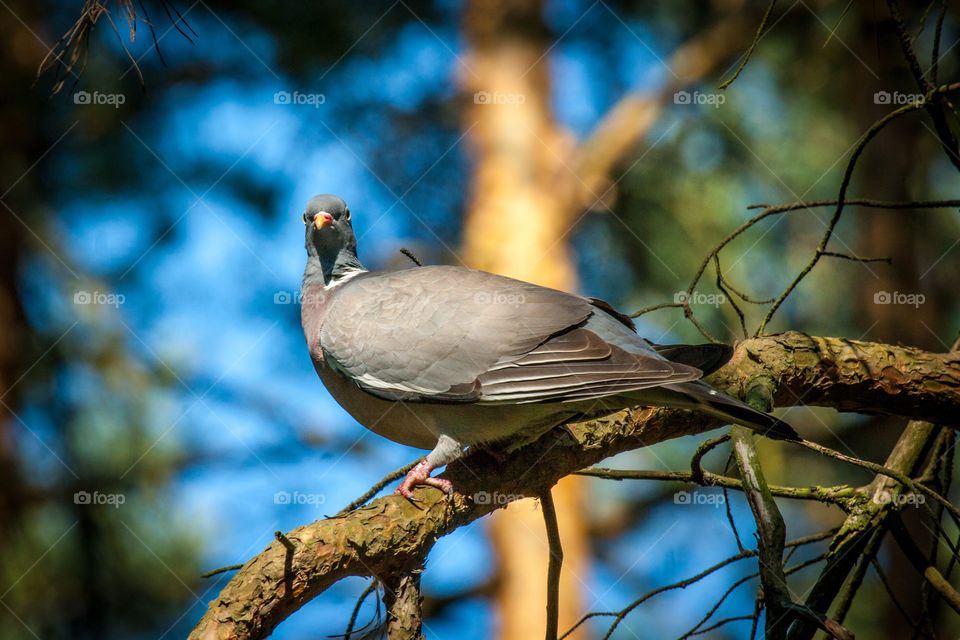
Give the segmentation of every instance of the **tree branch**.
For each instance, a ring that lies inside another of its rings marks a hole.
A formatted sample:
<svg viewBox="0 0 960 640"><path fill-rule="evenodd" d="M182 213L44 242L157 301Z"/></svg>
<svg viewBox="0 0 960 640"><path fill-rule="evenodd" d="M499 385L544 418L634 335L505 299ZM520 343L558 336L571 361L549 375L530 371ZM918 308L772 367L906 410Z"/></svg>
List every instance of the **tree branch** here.
<svg viewBox="0 0 960 640"><path fill-rule="evenodd" d="M387 639L392 640L419 640L423 637L421 632L422 622L421 607L422 599L419 586L422 569L418 568L414 571L392 574L384 578L383 582L385 590L384 602L387 610Z"/></svg>
<svg viewBox="0 0 960 640"><path fill-rule="evenodd" d="M503 459L480 450L451 465L445 475L459 490L452 499L431 488L417 488L417 504L395 496L382 497L354 511L296 528L285 536L295 546L292 553L277 541L244 565L218 595L189 637L195 640L253 639L265 637L288 616L346 576L383 576L412 571L420 567L437 539L503 505L473 503L468 496L479 490L526 496L542 495L560 478L615 454L685 435L700 433L719 426L721 421L689 411L658 409L624 410L601 419L569 425L569 431L557 429ZM960 415L960 353L936 354L906 347L811 336L794 332L747 340L739 346L730 362L710 379L722 391L737 395L760 375L779 380L773 401L780 407L803 403L842 409L931 419L947 425Z"/></svg>
<svg viewBox="0 0 960 640"><path fill-rule="evenodd" d="M540 496L541 505L550 553L547 578L546 629L545 636L546 640L557 640L558 634L560 582L563 554L555 505L549 489Z"/></svg>
<svg viewBox="0 0 960 640"><path fill-rule="evenodd" d="M786 628L790 625L786 607L790 602L782 562L783 550L785 542L785 524L764 478L754 445L752 432L745 427L735 425L732 429L733 449L744 483L747 499L757 525L758 549L758 566L767 610L765 637L771 640L786 637Z"/></svg>

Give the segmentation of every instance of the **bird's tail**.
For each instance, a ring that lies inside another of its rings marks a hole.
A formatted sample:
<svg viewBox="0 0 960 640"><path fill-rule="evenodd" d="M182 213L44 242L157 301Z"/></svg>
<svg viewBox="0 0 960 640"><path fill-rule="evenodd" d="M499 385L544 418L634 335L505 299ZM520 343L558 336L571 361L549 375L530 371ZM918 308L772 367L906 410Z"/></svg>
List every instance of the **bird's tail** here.
<svg viewBox="0 0 960 640"><path fill-rule="evenodd" d="M721 392L700 381L663 385L664 388L681 394L694 402L695 408L704 412L750 428L767 437L785 440L801 440L799 434L787 423L769 414L757 410L743 402Z"/></svg>

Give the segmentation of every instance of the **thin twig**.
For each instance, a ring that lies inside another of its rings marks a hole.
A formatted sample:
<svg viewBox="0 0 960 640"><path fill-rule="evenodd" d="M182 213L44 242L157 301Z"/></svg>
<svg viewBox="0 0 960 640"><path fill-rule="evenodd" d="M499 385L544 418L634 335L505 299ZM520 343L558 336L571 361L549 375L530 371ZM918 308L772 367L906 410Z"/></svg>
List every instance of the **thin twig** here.
<svg viewBox="0 0 960 640"><path fill-rule="evenodd" d="M869 564L874 568L884 587L891 601L898 610L901 616L911 627L915 633L919 631L919 624L913 620L894 592L880 564L875 556L870 558Z"/></svg>
<svg viewBox="0 0 960 640"><path fill-rule="evenodd" d="M825 251L821 254L824 256L833 257L864 263L871 262L884 262L888 264L892 264L892 257L865 257L855 256L843 253Z"/></svg>
<svg viewBox="0 0 960 640"><path fill-rule="evenodd" d="M698 446L691 458L690 467L691 465L691 477L694 482L701 484L704 476L704 472L701 465L703 457L711 450L730 439L730 433L725 433L720 436L705 441Z"/></svg>
<svg viewBox="0 0 960 640"><path fill-rule="evenodd" d="M400 252L414 262L418 266L422 267L423 263L419 259L412 251L404 247L400 248Z"/></svg>
<svg viewBox="0 0 960 640"><path fill-rule="evenodd" d="M826 250L835 228L844 210L845 198L857 161L870 141L888 124L901 116L922 108L924 102L917 102L904 105L889 113L872 125L856 145L848 162L841 182L835 210L819 243L813 257L781 294L766 313L757 330L756 335L761 335L770 320L786 299L806 276L816 265ZM960 89L960 82L956 86Z"/></svg>
<svg viewBox="0 0 960 640"><path fill-rule="evenodd" d="M657 588L649 592L620 611L598 612L591 612L581 617L559 640L563 640L585 622L590 619L597 617L617 617L604 638L609 638L613 631L626 616L642 603L659 594L667 591L685 588L729 565L740 560L757 556L757 550L747 549L730 557L687 579ZM836 528L819 533L795 539L786 543L785 547L803 546L824 540L836 534Z"/></svg>
<svg viewBox="0 0 960 640"><path fill-rule="evenodd" d="M852 575L845 590L841 595L834 614L835 619L842 623L845 619L860 588L866 575L870 561L877 553L882 543L886 531L885 527L879 527L874 530L862 551L859 562Z"/></svg>
<svg viewBox="0 0 960 640"><path fill-rule="evenodd" d="M556 510L551 491L547 490L540 497L541 505L548 543L549 556L547 578L546 631L545 636L546 640L557 640L558 632L559 602L559 587L563 555Z"/></svg>
<svg viewBox="0 0 960 640"><path fill-rule="evenodd" d="M592 467L575 472L575 474L612 480L646 480L669 481L697 484L701 486L715 486L744 491L743 481L735 478L704 471L699 482L695 478L693 473L685 472L650 470L620 470L597 467ZM794 499L820 501L845 507L850 499L856 497L857 489L844 485L825 487L794 487L770 485L770 489L774 496Z"/></svg>
<svg viewBox="0 0 960 640"><path fill-rule="evenodd" d="M822 454L872 471L877 474L883 475L897 480L914 492L921 492L931 497L937 502L945 507L952 516L957 524L960 525L960 511L938 493L922 484L918 484L902 473L877 464L846 455L829 448L807 440L800 440L797 444Z"/></svg>
<svg viewBox="0 0 960 640"><path fill-rule="evenodd" d="M369 490L337 513L335 517L343 515L363 505L378 493L386 486L395 480L403 476L415 466L419 463L419 459L390 473L378 482Z"/></svg>
<svg viewBox="0 0 960 640"><path fill-rule="evenodd" d="M286 549L289 553L293 553L296 548L293 542L281 531L277 529L274 533L275 539L279 541Z"/></svg>
<svg viewBox="0 0 960 640"><path fill-rule="evenodd" d="M723 90L727 88L739 75L749 60L761 37L776 4L776 0L771 0L761 20L754 38L733 75L725 81L719 85L718 89Z"/></svg>
<svg viewBox="0 0 960 640"><path fill-rule="evenodd" d="M208 578L225 572L237 570L243 567L243 564L236 564L222 567L212 570L201 575L202 578Z"/></svg>
<svg viewBox="0 0 960 640"><path fill-rule="evenodd" d="M343 635L345 640L350 640L351 636L353 632L360 609L368 596L377 588L378 581L374 578L358 598L353 610L346 629Z"/></svg>
<svg viewBox="0 0 960 640"><path fill-rule="evenodd" d="M760 204L749 205L747 209L764 209L760 213L742 224L729 234L708 252L695 273L684 295L684 302L663 303L645 307L629 316L634 318L656 310L667 308L681 308L697 328L702 328L694 316L689 302L697 285L700 281L710 263L718 253L734 240L765 218L790 212L828 206L838 206L838 200L832 199L819 200L778 205ZM865 198L855 198L843 201L844 206L861 206L865 207L903 210L908 209L941 208L960 208L960 200L885 201ZM766 303L774 303L776 298L768 301L755 301ZM712 338L701 330L708 339ZM730 287L729 283L725 281L726 287ZM960 87L960 84L950 86ZM737 292L742 299L744 296Z"/></svg>

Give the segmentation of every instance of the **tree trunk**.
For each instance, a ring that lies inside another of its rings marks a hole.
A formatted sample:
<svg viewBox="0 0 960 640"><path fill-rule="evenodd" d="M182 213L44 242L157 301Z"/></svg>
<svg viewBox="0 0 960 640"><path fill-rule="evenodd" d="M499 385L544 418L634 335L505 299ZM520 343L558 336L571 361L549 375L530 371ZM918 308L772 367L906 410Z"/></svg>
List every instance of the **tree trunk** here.
<svg viewBox="0 0 960 640"><path fill-rule="evenodd" d="M575 271L568 244L570 221L566 202L559 187L572 144L554 122L550 109L546 30L541 18L542 5L538 0L517 1L476 0L468 7L464 25L472 48L461 76L466 95L472 101L465 110L464 128L468 130L475 170L464 230L464 260L469 266L568 291L576 287ZM490 518L489 529L500 567L500 580L495 599L499 621L498 637L507 640L544 637L548 552L543 518L533 498L519 501ZM582 611L580 592L588 564L588 538L582 514L583 479L568 476L553 489L564 553L560 587L560 629L570 628Z"/></svg>

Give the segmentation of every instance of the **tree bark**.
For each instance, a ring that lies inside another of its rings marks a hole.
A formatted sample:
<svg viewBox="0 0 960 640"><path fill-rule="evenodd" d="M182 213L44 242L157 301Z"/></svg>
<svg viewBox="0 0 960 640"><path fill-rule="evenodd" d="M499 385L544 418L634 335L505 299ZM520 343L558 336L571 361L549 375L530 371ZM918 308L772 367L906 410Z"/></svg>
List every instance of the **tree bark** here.
<svg viewBox="0 0 960 640"><path fill-rule="evenodd" d="M438 538L497 509L497 504L474 504L467 496L479 490L524 496L537 496L564 476L613 455L677 437L699 433L720 426L720 421L689 411L658 409L624 410L601 419L569 425L569 431L556 429L503 459L480 450L451 465L444 476L454 482L457 492L452 500L432 488L417 488L418 505L392 495L343 515L302 526L286 534L296 547L285 569L287 550L277 541L243 566L217 597L190 636L194 640L256 639L266 637L280 622L342 578L410 572L420 566ZM960 413L960 352L937 354L906 347L821 337L791 332L748 340L739 345L731 362L711 377L711 382L724 391L738 396L759 374L780 382L773 396L777 406L810 404L929 420L938 424L955 424Z"/></svg>

